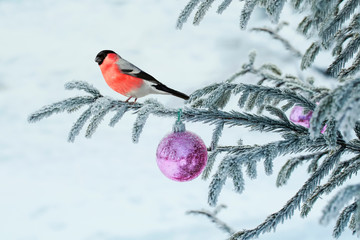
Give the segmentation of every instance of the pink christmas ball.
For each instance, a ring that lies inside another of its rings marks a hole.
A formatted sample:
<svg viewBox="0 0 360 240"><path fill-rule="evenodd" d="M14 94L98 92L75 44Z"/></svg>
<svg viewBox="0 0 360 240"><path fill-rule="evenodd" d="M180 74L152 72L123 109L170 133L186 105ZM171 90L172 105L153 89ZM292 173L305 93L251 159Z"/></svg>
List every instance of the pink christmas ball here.
<svg viewBox="0 0 360 240"><path fill-rule="evenodd" d="M185 181L189 181L197 177L202 171L206 165L207 161L207 149L203 141L195 134L191 132L186 131L184 132L176 132L169 134L162 139L158 146L156 155L157 157L157 162L158 166L163 174L167 177L173 180L182 182Z"/></svg>
<svg viewBox="0 0 360 240"><path fill-rule="evenodd" d="M310 126L310 120L312 116L313 112L314 111L308 111L305 115L304 112L304 108L299 106L295 106L292 110L290 114L290 120L294 123L298 125L305 126L303 127L309 128ZM326 125L325 125L322 130L321 133L324 133L326 129Z"/></svg>
<svg viewBox="0 0 360 240"><path fill-rule="evenodd" d="M306 114L304 114L304 108L299 106L295 106L292 110L290 114L290 120L296 124L299 125L309 128L310 126L310 120L312 116L313 112L311 111L310 111Z"/></svg>

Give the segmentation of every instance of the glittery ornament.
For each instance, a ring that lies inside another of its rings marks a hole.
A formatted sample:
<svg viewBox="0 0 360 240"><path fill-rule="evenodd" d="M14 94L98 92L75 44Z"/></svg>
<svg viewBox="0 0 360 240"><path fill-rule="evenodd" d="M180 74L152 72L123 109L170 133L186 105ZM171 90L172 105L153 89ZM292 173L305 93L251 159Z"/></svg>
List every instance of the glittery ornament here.
<svg viewBox="0 0 360 240"><path fill-rule="evenodd" d="M310 126L310 120L312 116L313 112L314 111L308 111L305 115L304 112L304 108L299 106L295 106L292 110L290 114L290 120L294 123L298 125L305 126L303 127L309 128ZM322 133L324 133L326 129L326 125L325 125L321 132Z"/></svg>
<svg viewBox="0 0 360 240"><path fill-rule="evenodd" d="M185 181L189 181L200 175L207 163L207 150L206 146L199 136L191 132L185 130L185 125L178 120L174 127L174 131L163 138L158 146L156 155L158 167L165 176L173 180L182 182Z"/></svg>

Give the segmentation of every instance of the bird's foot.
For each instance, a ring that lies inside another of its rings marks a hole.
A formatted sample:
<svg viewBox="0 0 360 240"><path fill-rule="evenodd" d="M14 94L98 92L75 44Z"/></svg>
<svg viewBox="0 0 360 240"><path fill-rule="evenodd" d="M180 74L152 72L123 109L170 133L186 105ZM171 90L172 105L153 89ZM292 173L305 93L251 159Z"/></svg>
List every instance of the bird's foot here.
<svg viewBox="0 0 360 240"><path fill-rule="evenodd" d="M124 102L128 103L132 105L136 103L137 99L136 97L135 99L133 102L129 102L129 100L133 97L130 97Z"/></svg>

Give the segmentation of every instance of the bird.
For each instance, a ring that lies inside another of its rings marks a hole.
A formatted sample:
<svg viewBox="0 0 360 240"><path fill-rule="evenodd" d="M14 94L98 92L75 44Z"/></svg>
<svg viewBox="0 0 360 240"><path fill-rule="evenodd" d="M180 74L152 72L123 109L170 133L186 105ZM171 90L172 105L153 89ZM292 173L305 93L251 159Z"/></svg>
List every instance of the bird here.
<svg viewBox="0 0 360 240"><path fill-rule="evenodd" d="M101 50L97 55L94 62L97 62L101 70L103 76L107 84L115 91L129 98L125 101L128 102L131 98L135 98L134 104L138 98L145 96L149 94L170 94L183 99L188 100L189 96L185 94L170 88L160 82L155 78L121 57L115 52L111 50Z"/></svg>

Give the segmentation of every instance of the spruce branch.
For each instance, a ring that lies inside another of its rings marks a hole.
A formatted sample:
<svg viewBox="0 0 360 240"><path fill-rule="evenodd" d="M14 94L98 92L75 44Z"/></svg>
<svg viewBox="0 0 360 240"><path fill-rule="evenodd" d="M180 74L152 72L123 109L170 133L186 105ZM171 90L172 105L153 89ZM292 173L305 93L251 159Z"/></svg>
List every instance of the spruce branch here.
<svg viewBox="0 0 360 240"><path fill-rule="evenodd" d="M231 156L226 156L221 163L218 168L216 173L213 176L211 182L209 186L208 198L208 202L210 206L216 206L217 201L220 193L226 181L227 176L231 170L232 169L236 169L234 165L236 164L233 161L227 160L231 158ZM243 177L239 180L243 181ZM242 171L238 171L239 173Z"/></svg>
<svg viewBox="0 0 360 240"><path fill-rule="evenodd" d="M208 161L204 170L203 169L202 178L203 179L205 180L209 178L211 172L215 162L217 156L220 152L221 151L217 149L213 151L212 150L208 157Z"/></svg>
<svg viewBox="0 0 360 240"><path fill-rule="evenodd" d="M261 234L269 231L276 228L278 224L283 222L285 219L289 219L294 213L295 209L299 207L302 201L304 201L319 183L321 179L325 177L334 165L339 161L340 157L344 151L344 148L339 148L338 150L333 152L326 158L317 171L314 172L312 176L308 179L298 192L291 198L281 210L269 216L263 223L259 225L255 228L250 230L246 230L237 232L231 236L231 240L244 240L253 238L257 237Z"/></svg>
<svg viewBox="0 0 360 240"><path fill-rule="evenodd" d="M256 97L266 96L270 98L271 99L275 99L281 101L287 101L288 103L292 102L291 103L299 105L309 110L313 110L314 109L316 105L307 98L289 89L285 88L284 89L269 87L254 85L249 85L243 84L238 86L237 91L241 91L244 95L244 93L249 92L260 94ZM262 101L256 102L256 99L254 99L254 100L258 106L262 105L261 102ZM244 96L242 100L243 102L244 100Z"/></svg>
<svg viewBox="0 0 360 240"><path fill-rule="evenodd" d="M212 124L215 124L221 121L226 125L230 127L237 126L243 126L249 128L253 131L274 132L286 133L291 132L296 132L300 134L306 134L308 130L301 126L290 123L290 124L281 120L276 120L269 117L256 115L254 114L242 113L234 111L227 112L218 110L213 110L193 109L190 111L183 111L184 120L195 122L200 122Z"/></svg>
<svg viewBox="0 0 360 240"><path fill-rule="evenodd" d="M240 19L240 27L241 29L245 29L252 13L255 7L259 0L245 0L245 4L241 12Z"/></svg>
<svg viewBox="0 0 360 240"><path fill-rule="evenodd" d="M200 0L190 0L183 10L182 11L179 16L177 22L176 26L178 29L182 29L183 25L187 20L192 12L195 8L200 2Z"/></svg>
<svg viewBox="0 0 360 240"><path fill-rule="evenodd" d="M360 47L360 34L356 33L352 38L343 51L338 55L334 61L329 67L326 71L333 76L338 76L347 61L349 61L359 49Z"/></svg>
<svg viewBox="0 0 360 240"><path fill-rule="evenodd" d="M281 109L268 105L267 107L266 105L266 110L272 115L276 116L277 117L281 120L286 123L291 124L291 123L287 116L286 115Z"/></svg>
<svg viewBox="0 0 360 240"><path fill-rule="evenodd" d="M323 135L328 144L330 148L335 148L337 143L336 141L337 141L338 132L337 131L337 123L335 119L334 118L330 118L329 120L328 118L326 125L326 130L324 134ZM324 130L325 128L325 127L323 128Z"/></svg>
<svg viewBox="0 0 360 240"><path fill-rule="evenodd" d="M336 42L334 48L333 46L332 55L334 56L339 55L343 50L343 46L346 41L354 37L354 33L347 33L346 30L341 30L336 36Z"/></svg>
<svg viewBox="0 0 360 240"><path fill-rule="evenodd" d="M194 25L199 25L200 22L203 18L210 7L211 7L212 3L216 0L204 0L200 5L197 12L196 13L193 22Z"/></svg>
<svg viewBox="0 0 360 240"><path fill-rule="evenodd" d="M128 109L128 105L125 105L125 104L120 107L119 108L117 112L110 121L109 126L114 127L116 124L122 117L126 112Z"/></svg>
<svg viewBox="0 0 360 240"><path fill-rule="evenodd" d="M321 50L330 48L335 43L333 50L338 56L329 67L327 74L344 77L355 74L360 69L356 67L358 61L355 61L350 68L344 69L345 63L357 52L358 46L358 37L354 36L359 33L359 22L360 16L356 10L360 4L358 0L346 0L348 1L330 0L307 1L299 0L291 0L294 9L300 12L305 12L306 9L309 12L298 25L298 31L307 36L311 36L311 33L319 35L319 41L312 44L308 49L302 58L301 69L305 69L311 65L317 55ZM256 6L263 7L267 13L272 22L278 22L281 13L285 4L286 0L246 0L241 10L240 19L240 28L245 29L253 11ZM191 0L185 7L179 16L177 24L177 28L181 29L184 24L195 7L200 5L194 17L193 24L198 25L215 0ZM293 48L286 40L279 36L277 32L262 28L255 28L255 30L267 32L280 41L289 49L298 56L300 52ZM221 14L231 4L232 0L223 0L216 11ZM351 41L344 50L341 49L346 39L352 37Z"/></svg>
<svg viewBox="0 0 360 240"><path fill-rule="evenodd" d="M75 136L78 135L86 120L93 116L85 136L90 137L103 118L108 112L118 110L119 108L126 112L127 110L137 111L138 117L134 125L133 134L133 141L137 142L146 120L150 113L157 116L176 116L178 110L174 109L167 109L159 103L153 100L149 100L142 104L129 104L125 102L114 100L108 97L99 97L86 96L82 97L76 97L67 99L44 107L29 116L29 121L32 122L38 121L43 118L76 107L87 105L91 106L91 117L88 114L80 116L81 120L75 125L76 131L72 130L70 141L74 141ZM212 124L217 124L222 123L227 126L245 126L257 131L290 132L297 132L303 134L307 132L306 128L288 122L283 120L277 120L267 117L253 114L243 113L232 111L228 112L215 109L201 109L185 108L183 112L183 117L185 121L200 122ZM117 119L123 115L121 111L120 114L115 116L109 123L115 124ZM303 98L295 97L288 94L288 97L292 99L304 100ZM84 86L84 82L80 82L80 86ZM309 103L305 99L304 103Z"/></svg>
<svg viewBox="0 0 360 240"><path fill-rule="evenodd" d="M222 14L224 10L226 10L227 7L231 4L232 0L223 0L223 1L219 6L217 10L218 15L219 14Z"/></svg>
<svg viewBox="0 0 360 240"><path fill-rule="evenodd" d="M259 71L266 70L271 71L272 73L276 75L281 76L282 74L281 70L275 65L270 63L266 64L264 64L260 67ZM257 85L262 85L263 81L267 80L264 78L258 82Z"/></svg>
<svg viewBox="0 0 360 240"><path fill-rule="evenodd" d="M291 0L291 2L295 9L299 9L301 5L304 1L305 0Z"/></svg>
<svg viewBox="0 0 360 240"><path fill-rule="evenodd" d="M304 17L302 21L298 24L297 31L301 33L306 36L307 36L313 24L313 19L311 17L307 16L305 17Z"/></svg>
<svg viewBox="0 0 360 240"><path fill-rule="evenodd" d="M296 57L302 57L302 53L294 47L291 44L288 40L283 37L276 31L272 29L263 27L262 28L258 27L254 28L252 28L249 30L254 31L263 32L267 33L273 38L276 40L280 41L284 46L286 50L288 50Z"/></svg>
<svg viewBox="0 0 360 240"><path fill-rule="evenodd" d="M245 107L245 111L249 111L253 110L256 105L261 106L261 104L256 104L257 100L260 99L260 102L263 98L260 97L260 92L250 92L249 97L246 102Z"/></svg>
<svg viewBox="0 0 360 240"><path fill-rule="evenodd" d="M244 164L245 166L246 164L246 172L247 176L251 179L256 179L257 175L257 162L255 161L249 161Z"/></svg>
<svg viewBox="0 0 360 240"><path fill-rule="evenodd" d="M286 184L295 168L297 167L305 162L312 160L312 161L316 162L325 155L329 153L329 151L321 151L323 152L318 152L306 155L304 155L292 158L287 161L283 166L279 172L278 175L276 182L276 186L278 187L283 186Z"/></svg>
<svg viewBox="0 0 360 240"><path fill-rule="evenodd" d="M269 0L267 1L266 2L266 11L268 14L270 18L273 23L277 23L279 21L280 15L281 12L284 6L285 2L285 0Z"/></svg>
<svg viewBox="0 0 360 240"><path fill-rule="evenodd" d="M353 213L357 208L358 207L356 202L354 202L354 203L348 206L343 210L338 218L335 226L333 231L333 235L335 238L339 238L339 237L344 230L346 226L349 222L350 218Z"/></svg>
<svg viewBox="0 0 360 240"><path fill-rule="evenodd" d="M65 84L65 89L68 90L76 89L79 90L83 90L86 92L91 94L95 97L100 97L102 96L98 90L90 84L86 82L82 81L72 81Z"/></svg>
<svg viewBox="0 0 360 240"><path fill-rule="evenodd" d="M316 42L314 42L307 50L305 53L302 58L301 65L301 69L303 70L311 66L311 65L314 61L315 58L318 54L320 50L320 44Z"/></svg>
<svg viewBox="0 0 360 240"><path fill-rule="evenodd" d="M113 100L109 98L103 97L102 98L98 98L92 105L91 109L91 113L93 116L88 127L86 131L85 137L90 138L96 130L100 123L108 112L113 108L113 103L112 105Z"/></svg>
<svg viewBox="0 0 360 240"><path fill-rule="evenodd" d="M189 99L188 102L190 103L194 102L200 98L201 97L210 93L214 91L220 86L221 86L221 83L215 83L210 85L209 85L201 89L196 90L196 91L191 94Z"/></svg>
<svg viewBox="0 0 360 240"><path fill-rule="evenodd" d="M33 113L28 117L28 121L32 123L39 121L44 118L48 117L54 114L55 113L59 113L72 109L76 108L77 109L87 104L90 104L96 101L96 98L91 96L86 96L82 97L75 97L71 98L51 104L52 105L47 105L43 107L37 111Z"/></svg>
<svg viewBox="0 0 360 240"><path fill-rule="evenodd" d="M360 121L356 121L354 130L356 135L359 140L360 140Z"/></svg>
<svg viewBox="0 0 360 240"><path fill-rule="evenodd" d="M226 206L224 205L220 205L216 207L213 212L208 211L204 210L192 210L185 212L188 214L201 215L205 216L221 230L229 234L230 235L234 233L235 231L229 226L224 222L220 220L217 216L220 210L226 208Z"/></svg>
<svg viewBox="0 0 360 240"><path fill-rule="evenodd" d="M222 83L203 88L198 90L191 95L188 101L190 103L197 102L197 106L199 99L203 99L200 107L217 108L224 108L231 96L231 93L235 95L241 93L241 95L238 101L240 108L246 107L248 111L253 109L256 105L259 108L264 107L270 101L276 100L279 102L284 101L293 105L298 105L302 106L307 109L311 110L315 109L315 104L307 98L303 96L295 91L287 88L276 88L263 86L259 85L243 84L236 84Z"/></svg>
<svg viewBox="0 0 360 240"><path fill-rule="evenodd" d="M132 139L134 143L137 143L139 139L139 137L148 118L151 112L154 111L154 105L149 101L150 104L145 104L135 113L137 113L137 117L133 127L133 130Z"/></svg>
<svg viewBox="0 0 360 240"><path fill-rule="evenodd" d="M359 219L358 216L358 214L355 214L359 211L358 208L357 208L354 214L353 213L349 223L348 228L353 232L353 236L356 232L359 232L359 229L357 225L358 225L357 222L358 222L357 219ZM356 204L359 205L359 203ZM358 235L359 237L359 234Z"/></svg>
<svg viewBox="0 0 360 240"><path fill-rule="evenodd" d="M327 96L322 99L315 109L315 110L310 121L310 132L311 136L316 137L320 135L321 130L324 126L323 123L327 120L335 120L335 126L333 131L337 130L341 131L346 141L351 141L351 132L354 127L356 122L359 118L360 114L360 98L359 94L360 90L360 78L357 78L350 81L343 85L336 88Z"/></svg>
<svg viewBox="0 0 360 240"><path fill-rule="evenodd" d="M360 69L360 50L355 57L353 62L351 66L347 68L343 68L340 72L339 74L339 78L343 80L347 78L351 77L357 73Z"/></svg>
<svg viewBox="0 0 360 240"><path fill-rule="evenodd" d="M204 106L208 108L218 108L222 109L225 107L229 100L231 96L231 88L233 88L233 85L227 84L221 84L215 89L211 93L204 102L203 105Z"/></svg>
<svg viewBox="0 0 360 240"><path fill-rule="evenodd" d="M334 18L332 21L328 21L325 28L319 32L319 36L322 38L323 42L328 42L330 38L332 38L337 32L340 28L343 23L351 17L353 13L360 3L358 0L348 0L345 4L344 6Z"/></svg>
<svg viewBox="0 0 360 240"><path fill-rule="evenodd" d="M216 128L214 129L212 138L210 146L210 149L215 149L217 147L218 143L219 140L222 134L223 128L224 128L224 124L225 123L221 122L217 124L216 123Z"/></svg>
<svg viewBox="0 0 360 240"><path fill-rule="evenodd" d="M339 163L337 167L335 168L326 184L317 187L312 194L306 201L302 207L301 216L305 218L311 209L316 201L324 194L328 194L329 193L338 186L342 185L346 180L351 178L351 176L355 174L359 171L360 167L360 156L357 156L349 160ZM346 194L339 192L337 196L340 198ZM326 212L329 212L330 207L326 207ZM354 193L354 187L349 189ZM333 201L338 202L338 198ZM333 209L334 203L331 204ZM336 215L339 213L335 213ZM348 189L346 188L348 192Z"/></svg>
<svg viewBox="0 0 360 240"><path fill-rule="evenodd" d="M75 138L75 137L79 135L80 131L83 127L88 119L90 118L92 113L91 111L91 107L88 108L88 109L83 112L83 113L74 124L69 133L68 137L68 141L70 142L74 142Z"/></svg>
<svg viewBox="0 0 360 240"><path fill-rule="evenodd" d="M243 176L242 168L242 164L240 163L235 163L232 168L229 172L229 176L232 180L233 181L234 191L238 193L242 193L244 191L245 187L245 182Z"/></svg>
<svg viewBox="0 0 360 240"><path fill-rule="evenodd" d="M357 185L351 185L347 186L337 193L328 203L323 210L323 214L320 220L320 223L326 225L333 219L334 219L339 216L340 212L349 201L350 201L359 194L360 190L360 184L355 184Z"/></svg>
<svg viewBox="0 0 360 240"><path fill-rule="evenodd" d="M360 153L360 142L356 140L345 142L337 131L342 125L344 121L349 121L348 113L356 114L359 98L357 94L360 85L357 80L350 81L331 92L326 89L314 87L311 81L305 82L289 75L282 76L281 71L271 64L264 64L258 68L254 67L255 54L251 54L249 61L240 72L224 82L213 84L197 91L192 94L189 102L196 103L203 108L184 107L182 117L183 121L199 122L215 125L211 144L209 149L211 152L208 163L203 174L203 178L208 178L216 160L220 153L225 154L218 167L209 186L209 193L208 200L210 205L215 205L223 186L229 177L232 181L236 192L240 193L244 191L245 183L243 174L244 168L249 178L256 178L258 162L263 161L266 175L272 174L274 159L279 156L307 151L313 154L303 156L286 164L281 171L282 178L278 178L278 185L285 184L291 173L296 166L304 161L311 161L309 168L312 173L309 179L299 191L279 212L275 213L255 229L233 235L246 239L250 236L257 236L261 233L275 228L277 224L292 216L295 210L304 201L331 190L334 185L334 181L322 191L318 190L321 179L331 171L345 151ZM84 106L88 106L72 127L69 134L69 141L73 141L87 121L89 122L85 137L91 137L105 116L111 111L116 112L108 124L113 127L127 111L137 114L133 129L133 141L137 142L149 115L164 117L176 117L178 110L167 108L157 101L152 99L147 100L143 104L139 103L132 104L102 96L98 90L84 82L72 82L66 85L66 89L73 89L84 90L91 95L67 99L45 107L30 115L28 120L32 122L62 111L73 112ZM230 127L243 126L255 131L274 132L282 133L283 140L269 143L261 146L217 146L224 126ZM295 105L300 105L311 111L320 111L319 106L326 106L323 113L319 113L316 121L328 124L329 131L322 135L314 135L310 136L307 128L292 123L282 109L274 107L283 101L285 109ZM218 110L224 107L231 96L241 93L240 105L249 109L256 107L261 110L265 109L271 116L239 112ZM341 184L359 170L358 161L342 162L337 165L330 178L342 179ZM246 74L253 74L260 77L259 85L241 84L232 82L238 77ZM357 132L355 117L346 128L354 127ZM275 87L260 85L266 82L275 84ZM319 159L326 155L324 161L318 166ZM322 99L317 107L314 99ZM343 106L347 107L344 111L340 111ZM324 112L326 117L320 118Z"/></svg>
<svg viewBox="0 0 360 240"><path fill-rule="evenodd" d="M226 86L226 89L233 89L233 93L237 94L237 93L241 92L242 86L231 85L235 80L244 75L253 75L261 79L258 81L257 85L262 85L266 82L275 85L271 88L275 89L280 88L278 89L290 90L301 95L308 96L312 99L321 99L329 93L329 89L314 86L313 81L304 81L294 76L286 74L287 75L282 76L281 70L276 65L272 64L264 64L257 68L253 65L256 57L256 52L250 52L249 57L249 62L243 65L241 71L235 74L228 79L222 83L216 83L194 92L194 97L190 96L190 102L193 102L217 89L219 87L223 85ZM244 105L240 103L245 102L249 94L244 93L241 102L239 99L239 106L243 107ZM315 69L323 74L325 73L321 70ZM246 85L253 86L255 85L243 84ZM203 104L198 105L202 106Z"/></svg>
<svg viewBox="0 0 360 240"><path fill-rule="evenodd" d="M353 234L357 233L357 237L360 237L360 206L360 199L359 194L356 199L356 204L357 206L354 213L353 213L351 221L349 224L349 229L353 231Z"/></svg>
<svg viewBox="0 0 360 240"><path fill-rule="evenodd" d="M209 186L209 194L208 199L209 205L213 206L216 205L217 199L228 176L234 179L234 175L241 174L238 178L239 180L238 185L243 186L243 181L241 168L244 166L248 166L247 172L250 178L253 178L256 174L256 163L263 159L267 161L267 164L271 164L274 159L279 156L288 154L297 153L304 151L316 151L326 149L326 142L322 139L318 139L315 141L311 141L307 135L302 136L294 135L290 135L284 140L273 142L260 146L234 146L220 147L216 148L224 152L228 152L221 162ZM239 189L242 191L243 187Z"/></svg>

